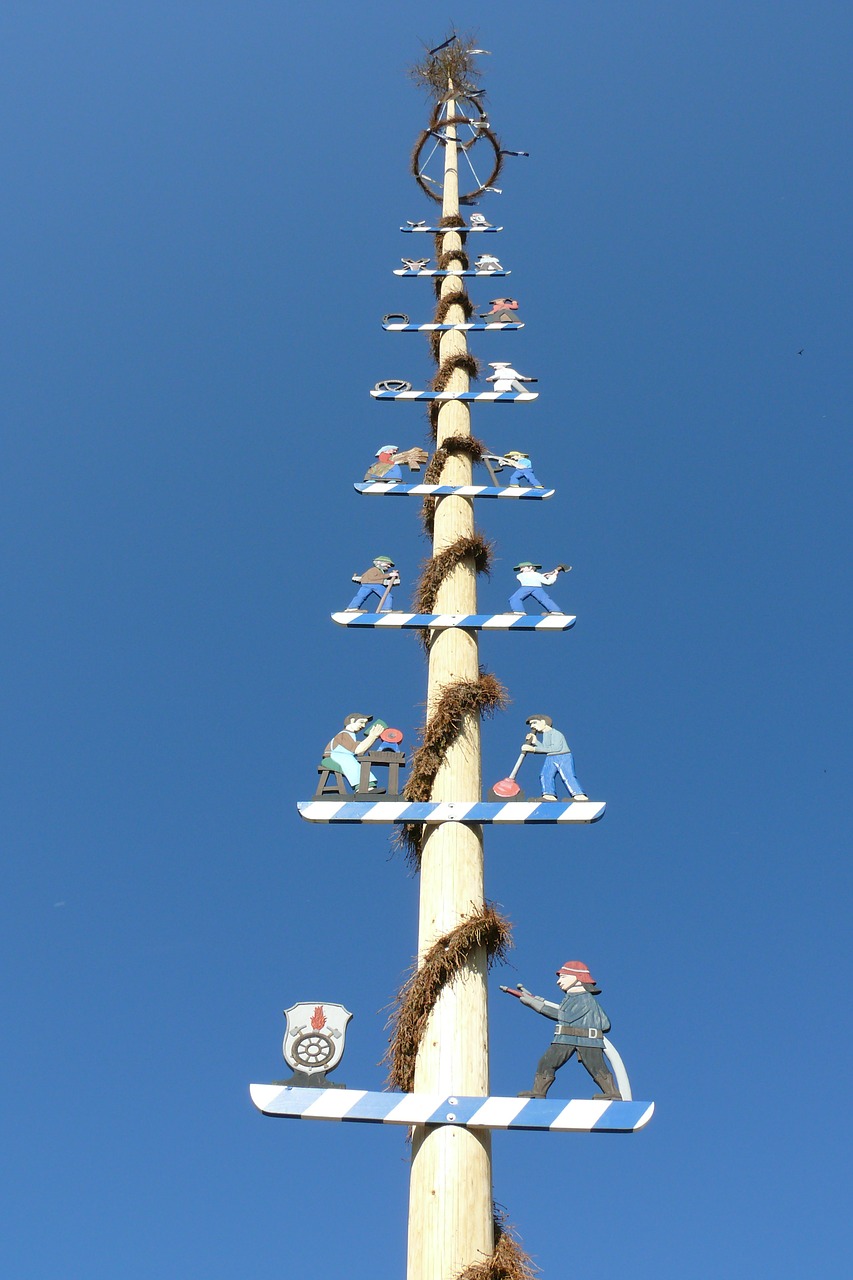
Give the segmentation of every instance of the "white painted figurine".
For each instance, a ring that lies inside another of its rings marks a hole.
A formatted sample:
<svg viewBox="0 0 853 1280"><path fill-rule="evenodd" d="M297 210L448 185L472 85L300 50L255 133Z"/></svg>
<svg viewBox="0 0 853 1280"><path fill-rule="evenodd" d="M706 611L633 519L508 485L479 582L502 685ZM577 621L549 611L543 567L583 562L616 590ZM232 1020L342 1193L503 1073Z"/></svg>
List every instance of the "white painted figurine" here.
<svg viewBox="0 0 853 1280"><path fill-rule="evenodd" d="M527 382L536 382L537 379L522 375L507 362L490 362L490 367L496 371L485 380L494 384L494 391L501 393L510 392L514 390L524 394L525 389L521 384Z"/></svg>
<svg viewBox="0 0 853 1280"><path fill-rule="evenodd" d="M483 253L476 260L474 264L475 271L502 271L503 269L499 260L494 255Z"/></svg>

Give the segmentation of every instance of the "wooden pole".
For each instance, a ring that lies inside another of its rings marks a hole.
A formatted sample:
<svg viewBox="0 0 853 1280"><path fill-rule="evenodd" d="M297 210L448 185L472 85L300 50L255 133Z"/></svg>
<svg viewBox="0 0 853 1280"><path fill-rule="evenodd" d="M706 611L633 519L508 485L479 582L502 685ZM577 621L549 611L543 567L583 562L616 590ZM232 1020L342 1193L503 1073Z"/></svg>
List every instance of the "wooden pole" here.
<svg viewBox="0 0 853 1280"><path fill-rule="evenodd" d="M410 1188L407 1280L452 1280L493 1251L493 1233L490 1138L488 1132L445 1126L431 1130L419 1125L413 1131ZM415 1091L487 1097L489 1090L488 1049L487 956L481 948L460 977L442 991L417 1054ZM425 829L420 879L419 957L439 938L483 906L484 896L482 828L453 822ZM468 716L461 737L447 753L431 790L433 800L479 800L481 796L480 724L478 715ZM429 715L447 684L479 676L477 634L454 628L435 633L430 647L427 707ZM464 497L443 497L436 503L433 555L474 530L473 503ZM439 589L435 612L476 613L476 574L469 559L457 567ZM459 216L455 99L448 100L442 214ZM470 410L461 402L447 402L438 415L438 445L449 436L470 435ZM472 482L472 461L466 456L449 457L441 476L442 484L464 485ZM440 358L468 351L465 331L442 334ZM441 285L441 297L463 292L463 280L446 276ZM469 380L466 372L454 369L447 389L468 390ZM461 250L461 237L454 231L442 235L443 251ZM450 307L447 323L463 323L466 317L461 307Z"/></svg>

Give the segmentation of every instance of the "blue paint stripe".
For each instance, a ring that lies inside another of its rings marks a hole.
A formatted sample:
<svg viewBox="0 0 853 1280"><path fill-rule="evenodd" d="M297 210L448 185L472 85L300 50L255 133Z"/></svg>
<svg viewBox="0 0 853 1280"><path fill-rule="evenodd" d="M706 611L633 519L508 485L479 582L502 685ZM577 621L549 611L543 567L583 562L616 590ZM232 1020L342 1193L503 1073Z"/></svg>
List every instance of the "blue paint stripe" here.
<svg viewBox="0 0 853 1280"><path fill-rule="evenodd" d="M466 1125L474 1113L482 1107L484 1099L475 1097L457 1097L452 1101L452 1096L445 1099L441 1105L425 1123L430 1124L454 1124ZM449 1120L448 1115L453 1115L455 1119Z"/></svg>
<svg viewBox="0 0 853 1280"><path fill-rule="evenodd" d="M548 1128L567 1105L568 1099L545 1099L530 1099L512 1122L508 1123L508 1129L534 1129Z"/></svg>
<svg viewBox="0 0 853 1280"><path fill-rule="evenodd" d="M378 1092L368 1092L342 1119L346 1121L353 1121L382 1123L393 1108L397 1105L404 1095L398 1093L392 1094L385 1094Z"/></svg>
<svg viewBox="0 0 853 1280"><path fill-rule="evenodd" d="M622 1102L611 1103L601 1117L592 1127L590 1131L601 1132L619 1132L634 1128L648 1107L648 1102Z"/></svg>

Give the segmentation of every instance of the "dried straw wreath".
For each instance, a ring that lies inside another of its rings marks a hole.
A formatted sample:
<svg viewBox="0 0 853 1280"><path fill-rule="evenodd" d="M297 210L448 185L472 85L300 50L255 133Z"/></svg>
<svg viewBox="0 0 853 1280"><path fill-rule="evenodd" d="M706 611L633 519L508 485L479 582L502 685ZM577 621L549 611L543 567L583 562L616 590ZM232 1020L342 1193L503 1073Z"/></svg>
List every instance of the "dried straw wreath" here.
<svg viewBox="0 0 853 1280"><path fill-rule="evenodd" d="M446 548L424 561L415 589L413 601L416 613L433 614L438 593L442 584L460 564L470 560L476 573L490 573L492 546L480 533L463 535Z"/></svg>
<svg viewBox="0 0 853 1280"><path fill-rule="evenodd" d="M445 358L431 381L432 390L440 392L446 389L451 375L457 369L467 373L469 377L475 379L479 377L481 370L479 362L473 354L467 351L453 354Z"/></svg>
<svg viewBox="0 0 853 1280"><path fill-rule="evenodd" d="M410 776L403 790L404 798L412 802L430 801L433 783L449 749L461 735L468 717L475 714L488 718L509 705L508 692L494 675L481 670L477 679L457 681L445 687L422 732L422 742L412 756ZM402 824L396 836L396 844L405 851L409 864L417 871L420 867L423 829L420 824Z"/></svg>
<svg viewBox="0 0 853 1280"><path fill-rule="evenodd" d="M467 454L475 462L481 459L486 451L486 446L480 441L472 437L464 436L452 436L445 439L441 447L437 448L427 467L424 477L424 483L429 484L440 483L444 466L450 456L457 454ZM437 498L426 496L422 502L421 517L424 536L432 538Z"/></svg>
<svg viewBox="0 0 853 1280"><path fill-rule="evenodd" d="M511 925L491 904L485 904L480 912L464 920L452 930L439 938L425 955L420 966L413 971L397 993L389 1022L392 1032L383 1062L389 1062L389 1088L404 1092L413 1092L416 1058L429 1018L442 990L453 982L467 967L475 952L485 948L489 967L497 960L503 961L512 944Z"/></svg>
<svg viewBox="0 0 853 1280"><path fill-rule="evenodd" d="M515 1238L503 1212L494 1207L494 1236L495 1242L493 1253L481 1262L469 1266L459 1275L458 1280L534 1280L538 1270Z"/></svg>

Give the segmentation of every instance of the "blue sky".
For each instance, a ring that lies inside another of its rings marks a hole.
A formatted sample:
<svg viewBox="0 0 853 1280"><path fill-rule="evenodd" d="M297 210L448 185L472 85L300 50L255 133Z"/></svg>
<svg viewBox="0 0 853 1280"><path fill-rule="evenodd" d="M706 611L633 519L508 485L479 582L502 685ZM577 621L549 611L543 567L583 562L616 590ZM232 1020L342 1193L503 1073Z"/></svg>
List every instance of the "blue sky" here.
<svg viewBox="0 0 853 1280"><path fill-rule="evenodd" d="M294 803L310 794L318 753L347 711L364 704L415 739L426 683L415 637L345 633L328 620L377 550L393 554L409 584L424 553L414 502L361 498L351 489L380 443L423 441L421 408L372 404L366 392L379 377L423 382L430 369L422 339L380 331L385 311L428 312L430 285L390 275L407 246L396 227L430 212L408 174L408 153L427 111L403 70L450 20L480 32L491 116L506 146L532 152L507 164L502 194L484 205L528 327L471 342L483 360L506 358L540 380L536 405L479 408L473 427L496 448L527 447L556 498L545 504L479 504L478 523L498 544L482 607L503 607L518 557L572 562L558 593L579 622L570 634L486 637L482 659L511 689L513 707L483 731L486 778L509 772L526 715L546 708L571 739L583 785L609 809L592 828L487 833L487 892L514 921L516 951L491 984L492 1092L527 1087L548 1028L498 993L500 981L548 992L558 963L580 955L595 973L637 1096L656 1100L655 1121L639 1136L496 1135L494 1189L546 1277L564 1276L567 1238L608 1278L842 1275L847 1231L850 871L841 818L848 788L846 534L850 384L850 8L836 2L457 5L452 14L394 5L231 3L12 3L0 18L4 261L3 667L3 919L6 1124L3 1271L17 1280L346 1275L403 1275L408 1154L400 1130L271 1122L250 1107L247 1084L281 1076L282 1008L301 999L340 1000L354 1013L340 1078L356 1088L381 1087L385 1010L415 951L417 885L380 831L300 825ZM570 1063L554 1093L581 1089Z"/></svg>

